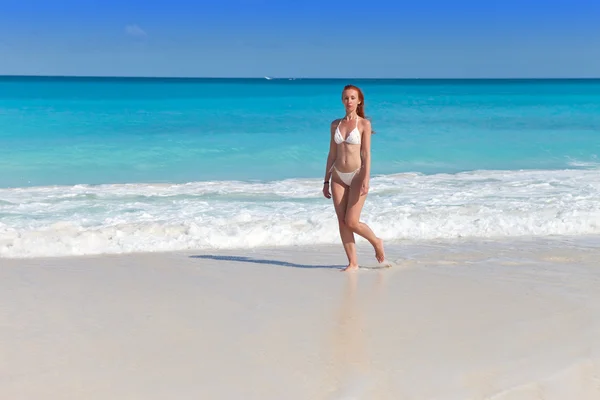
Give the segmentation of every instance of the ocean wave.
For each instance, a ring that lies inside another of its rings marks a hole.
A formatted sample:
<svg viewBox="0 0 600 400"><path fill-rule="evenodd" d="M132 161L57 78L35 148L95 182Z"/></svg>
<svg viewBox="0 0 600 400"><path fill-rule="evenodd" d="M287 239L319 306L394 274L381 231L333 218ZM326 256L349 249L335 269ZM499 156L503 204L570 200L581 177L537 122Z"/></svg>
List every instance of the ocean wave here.
<svg viewBox="0 0 600 400"><path fill-rule="evenodd" d="M600 161L584 161L572 160L567 163L570 167L580 168L593 169L600 169Z"/></svg>
<svg viewBox="0 0 600 400"><path fill-rule="evenodd" d="M0 189L0 257L29 257L208 249L249 248L266 246L327 244L340 243L332 202L321 195L321 179L291 179L270 182L213 181L182 184L151 184L87 185ZM600 234L600 184L595 170L477 171L454 174L403 174L376 176L371 179L371 190L361 218L386 240L461 238L466 237L500 238L504 237Z"/></svg>

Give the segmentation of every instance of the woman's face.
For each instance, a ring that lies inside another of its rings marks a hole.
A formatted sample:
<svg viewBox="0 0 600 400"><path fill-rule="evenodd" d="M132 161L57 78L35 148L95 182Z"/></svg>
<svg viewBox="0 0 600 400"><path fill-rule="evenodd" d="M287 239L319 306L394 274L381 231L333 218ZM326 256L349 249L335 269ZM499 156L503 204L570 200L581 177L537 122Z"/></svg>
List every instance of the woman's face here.
<svg viewBox="0 0 600 400"><path fill-rule="evenodd" d="M342 101L347 111L355 111L360 101L358 92L354 89L347 89L343 91L342 96Z"/></svg>

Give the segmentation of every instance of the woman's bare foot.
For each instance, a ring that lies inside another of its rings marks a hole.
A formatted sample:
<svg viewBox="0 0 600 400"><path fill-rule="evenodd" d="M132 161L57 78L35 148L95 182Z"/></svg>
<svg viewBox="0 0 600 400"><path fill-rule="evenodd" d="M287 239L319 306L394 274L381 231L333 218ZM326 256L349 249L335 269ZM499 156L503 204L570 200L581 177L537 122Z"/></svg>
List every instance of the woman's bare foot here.
<svg viewBox="0 0 600 400"><path fill-rule="evenodd" d="M342 272L348 272L358 270L359 266L356 264L349 264L347 267L342 270Z"/></svg>
<svg viewBox="0 0 600 400"><path fill-rule="evenodd" d="M378 262L381 263L385 260L385 256L384 249L383 241L381 238L377 238L377 243L375 247L374 245L375 251L375 255Z"/></svg>

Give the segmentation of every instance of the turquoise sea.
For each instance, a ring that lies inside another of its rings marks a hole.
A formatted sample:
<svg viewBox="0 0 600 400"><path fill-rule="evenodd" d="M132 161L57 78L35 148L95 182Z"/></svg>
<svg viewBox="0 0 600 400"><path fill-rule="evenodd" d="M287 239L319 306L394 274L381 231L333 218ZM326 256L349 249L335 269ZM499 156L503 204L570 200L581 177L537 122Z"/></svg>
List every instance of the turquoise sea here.
<svg viewBox="0 0 600 400"><path fill-rule="evenodd" d="M343 86L350 82L365 90L367 112L376 132L372 141L372 187L362 218L387 241L448 239L468 237L500 239L513 236L600 235L600 80L347 80L313 79L193 79L0 77L0 257L21 257L268 246L340 243L332 205L321 194L329 136L329 122L344 115L340 97Z"/></svg>

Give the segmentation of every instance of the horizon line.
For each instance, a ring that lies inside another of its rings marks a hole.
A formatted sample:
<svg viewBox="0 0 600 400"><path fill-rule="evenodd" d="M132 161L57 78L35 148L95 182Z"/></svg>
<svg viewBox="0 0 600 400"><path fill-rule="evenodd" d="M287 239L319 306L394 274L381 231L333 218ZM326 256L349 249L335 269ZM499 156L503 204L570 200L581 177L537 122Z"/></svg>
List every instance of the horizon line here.
<svg viewBox="0 0 600 400"><path fill-rule="evenodd" d="M599 80L600 76L596 77L517 77L519 76L511 77L325 77L305 77L283 76L230 76L167 76L119 75L70 75L50 74L46 75L24 74L0 74L0 78L62 78L85 79L141 79L182 80L208 80L212 79L231 80L289 80L385 80L404 80L408 81L429 80L524 80Z"/></svg>

